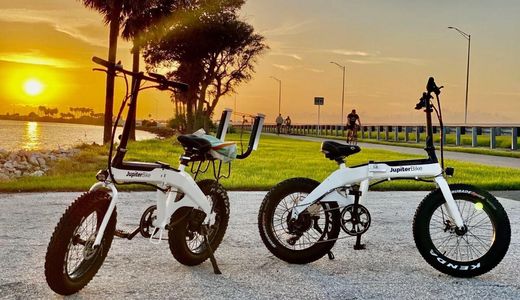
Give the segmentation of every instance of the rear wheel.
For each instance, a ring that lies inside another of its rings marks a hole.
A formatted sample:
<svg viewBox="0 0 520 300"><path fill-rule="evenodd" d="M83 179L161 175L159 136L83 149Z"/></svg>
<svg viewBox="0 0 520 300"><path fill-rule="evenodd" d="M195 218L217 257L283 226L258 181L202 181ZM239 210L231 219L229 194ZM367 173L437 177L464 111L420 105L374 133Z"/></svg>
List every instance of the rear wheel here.
<svg viewBox="0 0 520 300"><path fill-rule="evenodd" d="M202 228L201 223L203 220L196 220L204 212L193 209L190 213L180 221L176 219L176 214L172 215L169 231L169 244L172 255L182 264L191 266L200 264L206 260L210 255L209 250L204 242L204 237L201 231ZM197 183L202 192L205 194L216 215L212 224L209 224L208 239L211 249L215 252L224 237L228 225L230 209L229 200L227 193L221 184L214 180L203 180Z"/></svg>
<svg viewBox="0 0 520 300"><path fill-rule="evenodd" d="M340 214L336 203L326 203L318 202L310 206L300 214L297 220L291 220L292 209L296 206L312 191L318 186L319 182L306 178L293 178L284 181L273 187L265 197L261 205L258 218L258 224L261 237L264 244L275 256L289 263L303 264L312 262L321 258L331 250L339 234L340 228Z"/></svg>
<svg viewBox="0 0 520 300"><path fill-rule="evenodd" d="M457 184L450 186L451 192L460 211L464 222L464 228L460 229L456 227L454 222L449 215L445 207L445 201L442 192L438 189L429 194L421 203L417 209L413 224L413 232L416 245L423 258L436 269L444 273L458 277L472 277L486 273L498 265L505 255L508 249L511 234L510 225L506 212L496 198L487 192L468 185Z"/></svg>
<svg viewBox="0 0 520 300"><path fill-rule="evenodd" d="M94 242L99 228L108 208L111 199L110 195L102 191L87 192L75 200L67 209L57 225L49 243L45 260L45 274L48 285L55 292L62 295L69 295L77 292L87 285L95 275L105 259L112 242L116 223L116 213L115 209L109 220L103 237L99 247L93 247Z"/></svg>

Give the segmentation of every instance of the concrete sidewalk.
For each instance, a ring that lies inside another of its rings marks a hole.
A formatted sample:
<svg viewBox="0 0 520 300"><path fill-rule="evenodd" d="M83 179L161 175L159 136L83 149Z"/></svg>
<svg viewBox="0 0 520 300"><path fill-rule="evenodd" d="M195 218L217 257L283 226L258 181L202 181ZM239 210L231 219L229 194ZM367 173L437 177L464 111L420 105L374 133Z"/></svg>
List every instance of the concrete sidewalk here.
<svg viewBox="0 0 520 300"><path fill-rule="evenodd" d="M424 261L415 247L411 226L415 209L427 192L371 192L365 204L372 216L372 226L363 238L368 250L353 251L354 238L339 239L333 250L336 257L334 261L323 258L308 265L291 265L277 259L263 245L258 234L257 221L258 208L266 192L230 192L231 208L230 224L223 242L215 254L223 274L214 276L209 261L195 267L186 267L174 260L165 241L156 246L139 236L131 241L115 239L106 261L89 285L71 299L220 299L474 299L520 299L520 287L518 263L520 259L520 202L499 198L511 219L512 239L509 251L503 261L492 271L476 278L464 279L451 277L435 270ZM26 193L22 194L1 194L0 233L0 299L54 299L58 297L48 287L45 281L43 267L47 244L57 222L66 208L79 193ZM154 193L146 192L121 193L121 201L118 207L118 227L131 231L138 223L142 211L153 203Z"/></svg>
<svg viewBox="0 0 520 300"><path fill-rule="evenodd" d="M496 156L478 154L450 151L444 151L444 155L445 159L449 159L463 161L472 162L487 165L514 168L520 168L520 158ZM381 144L365 143L357 143L362 148L387 150L402 153L426 156L426 152L421 148L406 147ZM321 142L325 140L331 140L333 139L295 135L280 135L288 138L312 141ZM436 147L439 160L440 158L439 147ZM334 140L340 142L344 142L344 140ZM268 134L274 136L276 134Z"/></svg>

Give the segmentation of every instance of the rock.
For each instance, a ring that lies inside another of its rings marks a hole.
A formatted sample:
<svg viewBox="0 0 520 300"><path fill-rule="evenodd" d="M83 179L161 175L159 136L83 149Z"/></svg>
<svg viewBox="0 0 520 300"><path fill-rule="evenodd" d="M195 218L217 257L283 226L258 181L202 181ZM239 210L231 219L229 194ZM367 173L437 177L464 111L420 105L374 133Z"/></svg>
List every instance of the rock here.
<svg viewBox="0 0 520 300"><path fill-rule="evenodd" d="M16 164L15 163L15 167L16 169L24 171L24 170L28 170L30 165L26 162L22 161L23 162L20 162Z"/></svg>
<svg viewBox="0 0 520 300"><path fill-rule="evenodd" d="M35 154L29 156L28 161L31 165L36 166L40 166L37 158L39 157Z"/></svg>
<svg viewBox="0 0 520 300"><path fill-rule="evenodd" d="M57 157L56 156L51 154L49 157L50 161L56 161L57 159Z"/></svg>
<svg viewBox="0 0 520 300"><path fill-rule="evenodd" d="M37 171L36 171L30 174L30 176L36 177L40 177L44 175L44 172L40 170L39 170Z"/></svg>
<svg viewBox="0 0 520 300"><path fill-rule="evenodd" d="M6 181L10 179L11 178L7 175L3 173L0 173L0 181Z"/></svg>
<svg viewBox="0 0 520 300"><path fill-rule="evenodd" d="M44 167L46 166L46 162L44 158L42 157L38 157L37 160L39 164L40 167Z"/></svg>
<svg viewBox="0 0 520 300"><path fill-rule="evenodd" d="M17 177L21 177L22 173L23 172L19 170L15 170L14 172L14 176Z"/></svg>
<svg viewBox="0 0 520 300"><path fill-rule="evenodd" d="M9 169L9 170L14 169L14 165L13 162L9 161L8 161L4 164L4 168Z"/></svg>

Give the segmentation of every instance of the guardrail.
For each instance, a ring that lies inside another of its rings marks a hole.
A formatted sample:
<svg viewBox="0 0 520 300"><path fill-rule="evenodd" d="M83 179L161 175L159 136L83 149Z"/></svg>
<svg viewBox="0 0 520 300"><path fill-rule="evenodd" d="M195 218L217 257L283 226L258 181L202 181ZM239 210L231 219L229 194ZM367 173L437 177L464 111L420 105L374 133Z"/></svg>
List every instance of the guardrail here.
<svg viewBox="0 0 520 300"><path fill-rule="evenodd" d="M520 129L520 125L483 125L475 126L445 125L444 130L444 144L457 146L468 145L475 147L488 144L490 149L501 148L508 148L512 150L519 150L518 137ZM373 139L378 141L401 142L412 142L419 143L423 141L426 135L425 126L405 125L377 125L368 124L361 127L358 133L358 137L364 139ZM346 130L345 126L337 125L291 125L289 129L286 125L282 127L282 133L287 134L321 136L346 137ZM265 124L262 132L277 133L277 126L273 124ZM440 126L433 126L434 133L437 135L436 143L440 138ZM503 147L498 147L498 141Z"/></svg>

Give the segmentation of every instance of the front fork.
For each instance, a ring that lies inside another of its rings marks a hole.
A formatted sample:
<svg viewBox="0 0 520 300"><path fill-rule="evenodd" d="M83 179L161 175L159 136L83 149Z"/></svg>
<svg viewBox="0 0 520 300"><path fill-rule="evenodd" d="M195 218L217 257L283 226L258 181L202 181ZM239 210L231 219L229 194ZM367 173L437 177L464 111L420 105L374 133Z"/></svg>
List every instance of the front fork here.
<svg viewBox="0 0 520 300"><path fill-rule="evenodd" d="M102 182L98 182L92 186L89 190L90 193L101 188L108 188L111 190L112 194L111 200L109 206L100 226L93 246L98 247L101 243L102 238L104 234L106 227L113 212L117 202L118 198L118 191L113 183Z"/></svg>
<svg viewBox="0 0 520 300"><path fill-rule="evenodd" d="M458 228L460 229L464 228L463 220L459 209L454 199L448 184L445 178L441 175L434 178L434 180L441 191L443 195L446 202L445 207Z"/></svg>

